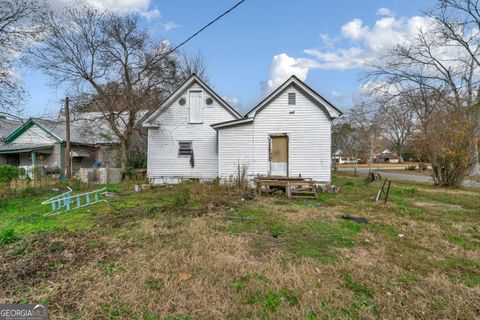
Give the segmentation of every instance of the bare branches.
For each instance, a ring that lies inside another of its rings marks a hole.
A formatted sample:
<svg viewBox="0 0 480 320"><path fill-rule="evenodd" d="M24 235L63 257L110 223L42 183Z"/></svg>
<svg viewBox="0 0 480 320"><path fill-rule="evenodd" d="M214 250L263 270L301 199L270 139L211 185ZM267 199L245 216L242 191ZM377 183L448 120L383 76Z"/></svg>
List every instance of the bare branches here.
<svg viewBox="0 0 480 320"><path fill-rule="evenodd" d="M74 4L66 7L63 11L52 13L46 21L46 30L43 43L31 50L32 64L46 73L57 83L69 83L88 93L89 108L100 112L107 121L122 146L122 169L126 168L132 135L141 111L150 110L158 105L184 78L187 73L195 69L204 73L204 62L199 58L192 60L173 54L165 56L170 49L168 42L154 42L147 31L142 28L136 15L121 15L110 12L98 10L81 4Z"/></svg>
<svg viewBox="0 0 480 320"><path fill-rule="evenodd" d="M21 57L23 49L36 39L39 32L43 27L35 21L42 10L41 4L35 0L0 0L0 109L7 110L16 109L19 99L23 96L20 80L15 71L13 65L14 61Z"/></svg>

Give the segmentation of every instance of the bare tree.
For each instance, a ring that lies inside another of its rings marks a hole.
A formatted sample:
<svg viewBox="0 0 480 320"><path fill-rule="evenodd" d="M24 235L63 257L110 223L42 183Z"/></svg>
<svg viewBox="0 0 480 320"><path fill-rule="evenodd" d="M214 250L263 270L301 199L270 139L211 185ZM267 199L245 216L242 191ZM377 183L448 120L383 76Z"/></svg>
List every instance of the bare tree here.
<svg viewBox="0 0 480 320"><path fill-rule="evenodd" d="M362 142L362 135L361 131L357 128L353 127L352 124L345 120L345 118L334 124L332 130L332 148L335 152L340 151L341 154L339 156L345 155L352 159L352 156L355 160L354 165L354 174L357 174L357 160L359 156L362 152L362 147L364 146Z"/></svg>
<svg viewBox="0 0 480 320"><path fill-rule="evenodd" d="M0 110L11 111L17 103L23 92L20 81L15 72L14 63L21 55L24 48L37 38L36 37L43 27L35 21L42 11L41 4L35 0L0 0Z"/></svg>
<svg viewBox="0 0 480 320"><path fill-rule="evenodd" d="M402 101L398 99L384 101L380 107L378 112L378 116L381 122L382 132L385 138L392 144L393 148L399 157L400 162L403 162L403 158L406 147L413 134L415 123L414 118L415 120L414 112L410 106L406 101Z"/></svg>
<svg viewBox="0 0 480 320"><path fill-rule="evenodd" d="M362 158L371 165L373 163L374 151L379 145L380 139L382 135L380 119L373 109L368 108L364 103L357 105L350 109L345 116L345 119L350 125L354 129L355 137L358 141L359 153L356 155Z"/></svg>
<svg viewBox="0 0 480 320"><path fill-rule="evenodd" d="M207 83L209 82L206 65L205 59L201 52L198 51L192 55L182 51L179 55L178 67L177 72L177 76L181 82L185 80L193 74L195 74L205 82Z"/></svg>
<svg viewBox="0 0 480 320"><path fill-rule="evenodd" d="M440 0L437 6L430 15L437 23L437 34L441 35L448 43L461 49L462 54L470 57L469 62L473 73L467 78L471 79L474 75L473 69L480 67L480 4L478 0ZM480 175L479 149L478 151L480 139L480 106L479 101L480 87L476 81L475 85L470 84L466 88L466 104L474 109L472 114L477 120L474 130L475 132L474 137L469 175L474 176Z"/></svg>
<svg viewBox="0 0 480 320"><path fill-rule="evenodd" d="M122 169L126 170L129 159L129 152L132 135L141 110L148 110L158 104L159 97L164 97L178 83L177 70L177 58L174 54L165 56L169 49L168 43L164 42L157 43L152 41L148 32L140 27L137 15L121 15L99 10L80 4L73 4L60 11L51 13L46 21L46 31L42 45L35 47L31 52L33 65L46 73L57 83L67 82L86 92L91 92L92 102L108 122L113 132L120 143Z"/></svg>
<svg viewBox="0 0 480 320"><path fill-rule="evenodd" d="M395 110L400 113L403 106L412 110L416 121L415 144L419 152L428 158L432 166L432 176L436 185L455 186L460 184L471 165L471 157L475 134L476 110L475 105L468 102L476 100L464 88L472 88L475 82L473 78L471 64L463 63L471 58L455 64L445 62L436 57L432 59L434 48L439 43L426 42L425 35L420 35L418 43L413 44L414 48L400 46L391 51L388 56L384 57L383 64L376 65L369 75L369 80L379 83L376 90L400 102Z"/></svg>

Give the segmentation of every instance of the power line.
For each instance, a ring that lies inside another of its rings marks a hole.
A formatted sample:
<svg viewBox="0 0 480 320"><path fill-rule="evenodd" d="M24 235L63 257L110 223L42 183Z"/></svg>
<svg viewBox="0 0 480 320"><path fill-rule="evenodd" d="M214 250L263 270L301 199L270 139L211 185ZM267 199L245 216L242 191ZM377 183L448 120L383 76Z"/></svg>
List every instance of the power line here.
<svg viewBox="0 0 480 320"><path fill-rule="evenodd" d="M205 25L200 29L185 40L175 47L167 52L167 53L158 60L160 61L162 60L188 42L207 28L226 15L232 11L244 2L247 0L242 0L238 2L234 5L234 6L224 12L211 21Z"/></svg>

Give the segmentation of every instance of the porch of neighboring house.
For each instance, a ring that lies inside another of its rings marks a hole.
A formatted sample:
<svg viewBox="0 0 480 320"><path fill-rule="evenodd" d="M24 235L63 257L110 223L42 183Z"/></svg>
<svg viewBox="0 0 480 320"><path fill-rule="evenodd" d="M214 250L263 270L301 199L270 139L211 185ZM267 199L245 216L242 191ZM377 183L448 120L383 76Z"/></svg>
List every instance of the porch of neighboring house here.
<svg viewBox="0 0 480 320"><path fill-rule="evenodd" d="M0 165L6 164L18 167L24 169L26 176L33 178L35 173L42 174L44 170L52 160L54 145L50 144L8 144L0 146ZM38 168L38 172L35 172L34 168Z"/></svg>

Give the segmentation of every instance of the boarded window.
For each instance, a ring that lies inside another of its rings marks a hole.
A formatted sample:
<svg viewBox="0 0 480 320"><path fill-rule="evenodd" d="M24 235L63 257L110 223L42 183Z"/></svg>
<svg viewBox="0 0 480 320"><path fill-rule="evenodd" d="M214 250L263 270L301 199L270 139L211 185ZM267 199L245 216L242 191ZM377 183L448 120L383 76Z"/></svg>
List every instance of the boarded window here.
<svg viewBox="0 0 480 320"><path fill-rule="evenodd" d="M292 92L293 93L288 93L288 104L291 105L295 105L296 103L296 93Z"/></svg>
<svg viewBox="0 0 480 320"><path fill-rule="evenodd" d="M179 148L178 155L181 156L191 156L192 152L192 142L190 141L179 141Z"/></svg>
<svg viewBox="0 0 480 320"><path fill-rule="evenodd" d="M189 94L189 122L192 123L202 123L203 121L203 110L202 91L190 91Z"/></svg>

